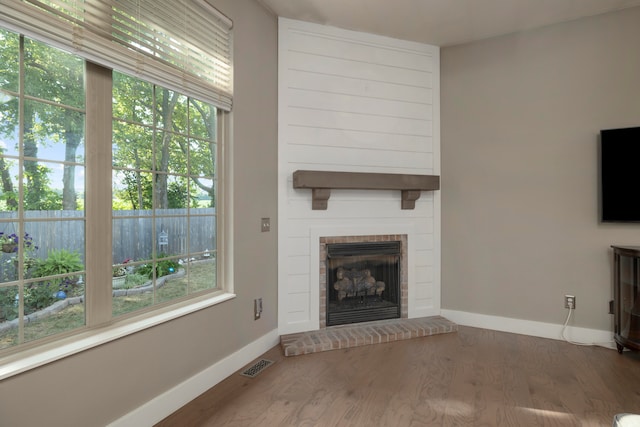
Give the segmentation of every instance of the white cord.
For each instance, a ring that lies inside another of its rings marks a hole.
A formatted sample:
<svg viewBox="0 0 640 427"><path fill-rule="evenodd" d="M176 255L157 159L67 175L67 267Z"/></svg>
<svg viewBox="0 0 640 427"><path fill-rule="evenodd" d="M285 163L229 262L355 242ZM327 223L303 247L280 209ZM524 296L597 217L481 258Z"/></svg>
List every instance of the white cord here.
<svg viewBox="0 0 640 427"><path fill-rule="evenodd" d="M569 311L565 322L562 329L561 335L564 340L569 343L574 345L581 346L599 346L610 349L614 348L610 346L616 343L612 340L608 342L604 343L582 343L573 341L569 339L565 336L565 332L568 326L569 321L574 308L569 307Z"/></svg>

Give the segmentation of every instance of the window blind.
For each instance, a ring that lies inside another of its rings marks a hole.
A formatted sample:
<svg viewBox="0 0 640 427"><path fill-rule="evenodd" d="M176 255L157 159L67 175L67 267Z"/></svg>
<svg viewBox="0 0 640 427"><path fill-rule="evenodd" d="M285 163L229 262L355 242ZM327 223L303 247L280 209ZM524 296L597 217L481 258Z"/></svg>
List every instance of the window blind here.
<svg viewBox="0 0 640 427"><path fill-rule="evenodd" d="M232 22L204 0L0 0L0 21L6 28L72 52L98 64L124 72L213 104L219 108L230 111L232 106L233 80L232 37Z"/></svg>

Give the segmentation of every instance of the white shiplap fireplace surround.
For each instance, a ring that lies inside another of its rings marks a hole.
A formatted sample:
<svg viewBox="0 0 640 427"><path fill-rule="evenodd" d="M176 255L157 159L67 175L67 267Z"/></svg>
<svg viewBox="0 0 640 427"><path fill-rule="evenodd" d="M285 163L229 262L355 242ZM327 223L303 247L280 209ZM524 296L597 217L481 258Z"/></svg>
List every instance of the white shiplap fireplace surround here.
<svg viewBox="0 0 640 427"><path fill-rule="evenodd" d="M392 235L406 236L405 271L407 293L402 315L412 318L440 315L440 191L422 191L413 209L401 209L403 196L400 191L381 189L332 189L326 210L312 209L312 189L294 188L292 175L298 170L415 175L439 175L439 48L432 46L280 18L279 25L279 57L278 248L278 309L279 331L280 335L316 330L323 326L321 308L320 285L322 265L320 244L321 238L334 238L342 236L362 236L366 239Z"/></svg>

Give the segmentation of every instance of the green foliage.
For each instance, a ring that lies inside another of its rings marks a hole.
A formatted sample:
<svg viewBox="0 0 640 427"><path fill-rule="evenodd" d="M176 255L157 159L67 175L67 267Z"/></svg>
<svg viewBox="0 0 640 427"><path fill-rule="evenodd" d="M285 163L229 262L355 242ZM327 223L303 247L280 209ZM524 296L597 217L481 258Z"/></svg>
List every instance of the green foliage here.
<svg viewBox="0 0 640 427"><path fill-rule="evenodd" d="M21 36L8 31L0 30L0 84L3 88L16 91L21 80L25 82L25 90L32 99L18 102L18 98L0 104L0 135L4 136L8 149L15 153L21 152L30 159L39 159L38 149L54 145L64 145L65 159L63 185L62 191L53 191L50 177L53 172L43 161L25 159L23 163L24 183L24 198L19 201L15 199L17 184L12 181L17 178L12 162L0 162L0 179L5 196L2 203L9 210L16 210L20 202L25 210L43 210L76 209L77 203L73 179L74 175L77 149L84 139L84 114L76 109L84 110L84 61L78 56L27 38L22 39L24 50L21 49ZM22 140L15 131L20 125L22 132Z"/></svg>
<svg viewBox="0 0 640 427"><path fill-rule="evenodd" d="M61 290L69 296L83 293L83 288L78 286L79 275L52 279L43 284L34 287L30 286L25 292L25 311L27 306L37 309L43 308L51 304L55 301L55 293ZM63 249L49 251L47 258L38 262L33 271L33 277L45 277L82 271L84 267L79 253Z"/></svg>
<svg viewBox="0 0 640 427"><path fill-rule="evenodd" d="M16 291L17 287L11 287L9 288L0 288L0 321L9 321L17 318L18 314L18 309L17 304L15 304Z"/></svg>
<svg viewBox="0 0 640 427"><path fill-rule="evenodd" d="M180 268L180 264L174 260L169 260L165 259L156 262L155 273L156 271L156 278L171 274L176 271ZM136 271L136 274L146 276L144 277L153 278L153 263L149 263L139 266ZM169 270L173 268L173 271Z"/></svg>
<svg viewBox="0 0 640 427"><path fill-rule="evenodd" d="M18 211L18 197L17 193L13 192L5 192L0 195L0 210L5 211Z"/></svg>
<svg viewBox="0 0 640 427"><path fill-rule="evenodd" d="M43 190L42 194L40 195L40 199L37 206L40 210L63 210L62 196L60 191L47 188L48 189Z"/></svg>
<svg viewBox="0 0 640 427"><path fill-rule="evenodd" d="M47 258L39 262L34 271L34 277L43 277L80 271L84 269L81 259L80 254L76 252L71 252L64 249L59 250L53 250L49 252Z"/></svg>
<svg viewBox="0 0 640 427"><path fill-rule="evenodd" d="M128 289L150 284L148 275L134 274L130 274L126 276L126 280L125 285L122 287Z"/></svg>
<svg viewBox="0 0 640 427"><path fill-rule="evenodd" d="M24 201L24 209L29 210L46 210L49 203L57 197L50 188L50 178L47 176L52 172L51 169L39 164L35 161L24 161L24 176L26 183ZM36 153L38 149L34 149Z"/></svg>
<svg viewBox="0 0 640 427"><path fill-rule="evenodd" d="M114 144L113 161L115 166L124 169L117 171L122 184L114 193L118 202L113 207L127 206L130 202L131 209L174 208L196 207L196 197L199 192L209 195L209 200L213 199L215 188L213 179L216 149L216 110L213 106L194 100L174 91L144 83L135 78L114 72L113 90L114 108L113 140ZM188 174L205 178L186 181L182 176ZM149 132L148 128L137 123L156 126L156 132Z"/></svg>
<svg viewBox="0 0 640 427"><path fill-rule="evenodd" d="M179 179L174 181L169 182L167 191L168 203L168 209L177 209L190 207L195 208L198 202L194 187L191 186L189 195L186 191L186 186L183 180ZM189 201L190 206L187 206L187 201Z"/></svg>
<svg viewBox="0 0 640 427"><path fill-rule="evenodd" d="M24 292L24 313L27 315L47 307L56 301L55 293L59 290L58 286L54 285L49 282L44 283L32 283L26 286ZM0 321L9 321L18 318L17 288L13 287L9 288L0 288Z"/></svg>
<svg viewBox="0 0 640 427"><path fill-rule="evenodd" d="M153 276L153 267L151 263L147 264L143 264L136 268L136 273L137 275L141 275L150 278L154 277Z"/></svg>
<svg viewBox="0 0 640 427"><path fill-rule="evenodd" d="M33 283L28 285L25 290L25 305L24 303L25 314L29 314L47 307L56 301L55 294L59 289L58 285L53 284L49 282L44 283Z"/></svg>
<svg viewBox="0 0 640 427"><path fill-rule="evenodd" d="M121 181L123 185L120 190L114 190L115 199L124 202L124 209L143 210L152 208L152 199L153 187L150 173L137 173L133 171L118 171L118 175L122 177ZM119 206L114 204L116 210Z"/></svg>
<svg viewBox="0 0 640 427"><path fill-rule="evenodd" d="M56 293L61 290L69 296L75 293L82 293L81 288L76 292L78 276L68 276L25 285L24 292L24 311L26 315L42 309L52 304L57 300ZM25 258L25 269L33 268L33 277L44 277L81 271L84 269L79 253L65 250L54 250L49 252L48 257L44 260L37 260L33 258ZM16 318L18 314L18 307L16 303L17 287L0 288L0 320L11 320ZM26 270L25 277L32 276ZM35 266L31 267L34 262Z"/></svg>
<svg viewBox="0 0 640 427"><path fill-rule="evenodd" d="M0 135L6 143L6 150L0 150L0 185L4 190L0 196L0 206L4 210L17 210L20 204L27 210L76 210L83 201L75 190L76 162L82 163L79 153L84 142L85 115L80 111L85 108L84 61L78 56L4 30L0 29L0 87L17 93L21 79L25 84L25 90L30 98L22 103L12 98L0 104ZM173 91L115 71L113 77L113 163L121 176L123 186L114 189L114 209L159 209L196 207L198 195L205 194L213 207L215 202L214 174L216 162L217 112L215 107ZM53 146L63 149L65 163L61 189L52 188L61 184L51 178L54 172L49 163L40 160L39 149ZM17 200L16 163L8 158L1 157L3 153L15 155L21 153L28 158L23 161L24 190L22 200Z"/></svg>

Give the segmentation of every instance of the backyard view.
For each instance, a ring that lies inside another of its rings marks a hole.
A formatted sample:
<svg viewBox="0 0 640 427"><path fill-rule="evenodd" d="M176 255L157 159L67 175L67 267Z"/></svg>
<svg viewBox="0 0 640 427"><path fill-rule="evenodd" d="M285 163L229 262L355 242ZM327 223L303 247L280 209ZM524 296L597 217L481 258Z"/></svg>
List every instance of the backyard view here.
<svg viewBox="0 0 640 427"><path fill-rule="evenodd" d="M151 83L115 71L111 73L112 116L107 123L112 133L111 158L100 159L112 172L112 194L97 194L88 182L97 182L99 175L84 161L95 149L99 136L86 132L86 122L93 119L89 106L98 101L87 97L88 68L81 58L0 28L0 205L0 350L108 320L88 310L87 297L110 309L112 318L217 288L216 186L217 158L217 110L213 106ZM108 237L91 244L98 245L111 241L111 258L88 262L92 248L87 245L87 219L96 212L84 209L89 196L111 210L111 228L99 231ZM94 270L88 270L87 265L98 266L95 270L111 271L111 277L91 281Z"/></svg>
<svg viewBox="0 0 640 427"><path fill-rule="evenodd" d="M215 280L215 264L214 260L193 262L182 271L178 270L175 274L170 274L159 286L155 295L159 302L168 301L185 296L188 288L195 292L209 289ZM28 341L65 331L72 327L77 328L84 325L84 312L82 304L69 304L57 312L52 312L48 315L29 322L25 327L25 340ZM113 309L114 315L122 315L152 305L154 296L152 281L143 274L137 273L128 276L124 287L114 299ZM3 327L0 322L0 348L6 348L17 344L17 327ZM79 298L83 295L79 291ZM70 294L68 298L74 298Z"/></svg>

